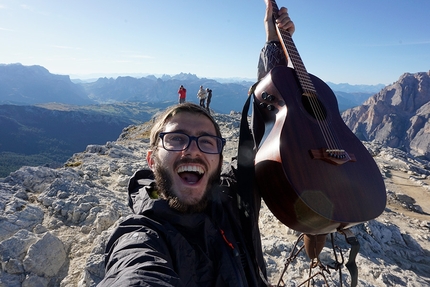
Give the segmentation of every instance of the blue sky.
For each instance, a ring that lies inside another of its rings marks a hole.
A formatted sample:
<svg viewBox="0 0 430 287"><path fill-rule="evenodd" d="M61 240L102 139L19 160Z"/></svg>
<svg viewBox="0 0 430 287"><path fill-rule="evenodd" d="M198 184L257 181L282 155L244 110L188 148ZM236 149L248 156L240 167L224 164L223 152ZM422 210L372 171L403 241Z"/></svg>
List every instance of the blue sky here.
<svg viewBox="0 0 430 287"><path fill-rule="evenodd" d="M265 4L263 0L126 0L120 1L102 0L70 0L66 1L50 0L0 0L0 64L16 63L45 66L51 73L69 75L73 78L85 78L104 75L175 74L182 72L195 74L199 77L216 78L237 77L255 79L258 55L265 39L263 20ZM430 0L358 0L354 1L338 0L295 0L283 1L277 0L278 5L288 7L291 17L297 26L293 38L308 72L333 83L368 84L389 84L396 81L405 72L426 72L430 70Z"/></svg>

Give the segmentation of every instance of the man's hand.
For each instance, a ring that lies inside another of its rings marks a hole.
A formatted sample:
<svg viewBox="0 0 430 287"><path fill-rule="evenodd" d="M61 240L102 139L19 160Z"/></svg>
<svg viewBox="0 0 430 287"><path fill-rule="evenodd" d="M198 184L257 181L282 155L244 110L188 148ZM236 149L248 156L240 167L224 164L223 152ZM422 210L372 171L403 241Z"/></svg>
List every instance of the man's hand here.
<svg viewBox="0 0 430 287"><path fill-rule="evenodd" d="M266 32L266 41L279 41L276 30L272 15L272 4L270 0L264 0L266 4L266 12L264 20ZM280 8L280 9L275 21L279 28L287 30L290 34L292 36L295 31L295 27L294 22L292 22L290 18L288 13L288 9L284 7Z"/></svg>

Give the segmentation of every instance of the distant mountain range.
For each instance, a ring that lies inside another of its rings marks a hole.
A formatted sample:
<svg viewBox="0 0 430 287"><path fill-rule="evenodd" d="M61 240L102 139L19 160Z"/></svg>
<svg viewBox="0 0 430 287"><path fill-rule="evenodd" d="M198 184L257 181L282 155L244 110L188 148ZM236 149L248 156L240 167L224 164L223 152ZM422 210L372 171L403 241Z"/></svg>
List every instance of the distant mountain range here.
<svg viewBox="0 0 430 287"><path fill-rule="evenodd" d="M338 91L346 93L369 93L373 94L379 91L385 87L386 86L382 84L372 85L353 85L346 83L335 84L331 82L327 82L327 85L334 91Z"/></svg>
<svg viewBox="0 0 430 287"><path fill-rule="evenodd" d="M52 74L46 69L40 66L24 66L20 64L11 64L7 65L0 65L0 104L34 105L54 102L75 105L109 104L123 102L150 102L177 101L177 90L181 84L187 89L187 101L198 103L196 95L200 85L213 89L213 96L211 106L216 112L225 113L232 111L241 111L247 96L249 88L254 82L237 79L231 79L230 83L225 79L221 82L212 79L200 78L192 74L183 73L173 76L164 75L158 78L152 75L140 78L136 78L127 76L114 78L100 78L93 82L71 81L69 76ZM341 111L361 104L369 97L381 89L380 85L371 86L361 85L336 84L328 83L334 91L338 99L339 105Z"/></svg>
<svg viewBox="0 0 430 287"><path fill-rule="evenodd" d="M51 74L48 70L40 66L24 66L20 64L12 64L6 65L2 64L0 67L0 104L7 104L30 105L35 104L53 102L75 105L86 105L95 103L88 98L85 91L82 86L74 84L70 80L69 76Z"/></svg>
<svg viewBox="0 0 430 287"><path fill-rule="evenodd" d="M115 140L125 127L147 121L157 112L177 102L177 88L183 84L187 89L187 100L197 103L196 93L200 85L211 88L213 92L212 109L220 113L230 113L230 111L241 111L252 82L235 79L230 83L226 81L220 82L212 79L200 78L194 75L182 73L174 76L165 75L161 77L149 76L138 78L128 77L100 78L92 82L72 82L69 76L51 74L48 70L40 66L24 66L20 64L0 65L0 178L23 165L55 165L62 164L74 153L82 151L89 144L101 144ZM350 128L363 140L377 140L394 147L398 147L416 154L428 156L429 142L426 122L428 122L428 106L416 104L429 100L428 85L424 72L416 75L406 74L394 84L385 88L380 85L369 86L327 83L333 90L337 98L340 111L345 111L342 116Z"/></svg>

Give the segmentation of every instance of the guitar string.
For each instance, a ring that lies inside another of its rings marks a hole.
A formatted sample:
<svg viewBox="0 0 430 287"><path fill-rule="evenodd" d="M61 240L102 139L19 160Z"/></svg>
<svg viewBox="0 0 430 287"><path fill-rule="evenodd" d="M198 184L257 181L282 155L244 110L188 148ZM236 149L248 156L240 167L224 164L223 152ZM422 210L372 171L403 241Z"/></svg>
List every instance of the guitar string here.
<svg viewBox="0 0 430 287"><path fill-rule="evenodd" d="M339 147L338 142L335 138L325 119L324 112L317 98L317 94L308 74L306 70L289 32L284 30L281 30L275 25L277 29L278 33L281 37L286 55L288 58L288 52L290 52L290 57L292 61L297 74L298 74L299 81L305 94L307 94L306 98L309 102L318 124L320 128L322 134L327 145L330 150L341 150ZM273 17L278 14L279 10L275 0L271 0L272 4L272 13ZM288 46L291 49L287 49Z"/></svg>
<svg viewBox="0 0 430 287"><path fill-rule="evenodd" d="M303 89L305 98L310 104L313 113L318 123L327 143L329 149L336 149L336 142L325 119L327 115L323 110L317 98L317 94L308 74L302 67L302 65L297 65L297 58L300 59L299 55L295 55L295 49L291 55L292 61L296 62L295 70L299 75L299 80Z"/></svg>
<svg viewBox="0 0 430 287"><path fill-rule="evenodd" d="M293 55L293 53L299 54L293 42L290 40L288 44L285 40L291 38L291 35L287 31L281 30L275 25L277 29L278 34L282 40L284 51L287 57L289 53L292 60L294 69L295 69L299 79L302 88L306 93L306 86L310 86L314 90L312 83L310 81L309 76L305 77L299 66L295 61L297 56L300 60L300 55ZM325 141L329 149L333 149L335 146L332 137L327 126L321 125L322 118L321 109L317 108L316 103L311 99L313 95L311 97L310 93L307 97L317 121ZM272 0L272 14L274 18L278 13L279 9L275 1ZM288 46L291 49L287 49ZM306 79L307 83L304 82Z"/></svg>
<svg viewBox="0 0 430 287"><path fill-rule="evenodd" d="M305 95L310 104L312 111L314 114L323 136L328 146L328 149L332 151L341 151L339 144L334 135L326 120L327 116L324 112L323 108L318 100L317 94L308 74L303 64L296 48L294 44L291 39L291 36L288 31L277 29L282 39L285 46L286 52L289 53L291 59L295 70L298 75L299 81L301 85Z"/></svg>

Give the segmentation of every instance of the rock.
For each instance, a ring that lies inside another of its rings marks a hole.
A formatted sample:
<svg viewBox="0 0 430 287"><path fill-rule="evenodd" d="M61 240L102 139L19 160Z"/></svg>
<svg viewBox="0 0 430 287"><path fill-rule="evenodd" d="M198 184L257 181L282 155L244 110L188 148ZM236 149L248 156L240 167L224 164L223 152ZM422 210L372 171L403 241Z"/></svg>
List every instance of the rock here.
<svg viewBox="0 0 430 287"><path fill-rule="evenodd" d="M131 126L124 130L117 141L99 145L88 146L86 150L71 157L62 168L36 167L24 167L13 173L0 182L0 259L1 263L0 286L96 286L104 275L104 247L117 221L131 213L127 205L127 190L128 179L136 170L147 167L145 159L149 140L142 135L147 135L151 124ZM359 270L359 286L430 286L430 205L428 194L430 164L426 159L376 141L364 142L380 168L386 184L389 201L385 212L378 218L351 228L362 246L356 260ZM263 249L270 281L276 284L298 237L299 233L281 224L263 203L260 219ZM220 126L223 134L228 140L224 152L224 165L230 164L230 159L236 155L240 114L232 113L228 115L218 114L214 115ZM306 279L309 271L309 257L301 251L289 265L283 279L290 286L297 286ZM337 247L337 255L347 260L349 253L349 246L342 235L334 234L333 239ZM335 259L329 235L321 255L321 262L333 266ZM338 271L330 269L331 275L327 275L332 285L340 285ZM348 285L351 279L343 265L342 282ZM316 285L322 282L320 278L315 280ZM400 95L396 95L396 100L399 104ZM408 109L414 105L408 102Z"/></svg>
<svg viewBox="0 0 430 287"><path fill-rule="evenodd" d="M23 261L24 268L27 273L32 273L45 278L54 277L59 271L65 262L67 257L67 255L62 241L55 236L48 232L44 236L29 247L27 254Z"/></svg>
<svg viewBox="0 0 430 287"><path fill-rule="evenodd" d="M22 229L17 232L11 237L1 242L0 243L0 259L3 263L13 259L23 260L30 245L36 242L38 239L36 235L30 232L25 229Z"/></svg>
<svg viewBox="0 0 430 287"><path fill-rule="evenodd" d="M342 113L342 117L348 126L361 140L370 141L376 141L388 146L401 149L417 157L422 156L430 160L430 120L430 103L429 99L430 89L430 73L419 72L414 74L406 73L400 77L398 81L386 87L378 93L371 97L362 105L348 110Z"/></svg>

